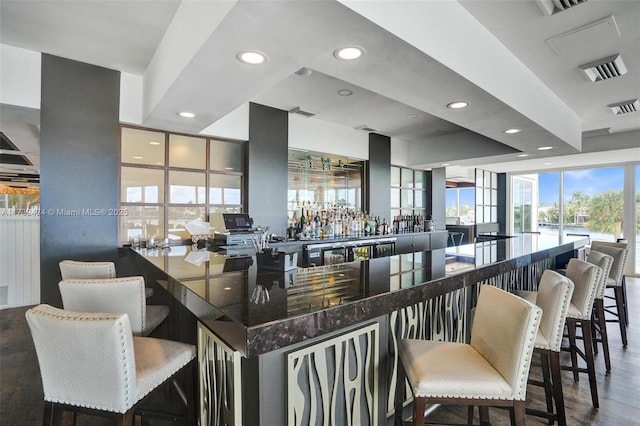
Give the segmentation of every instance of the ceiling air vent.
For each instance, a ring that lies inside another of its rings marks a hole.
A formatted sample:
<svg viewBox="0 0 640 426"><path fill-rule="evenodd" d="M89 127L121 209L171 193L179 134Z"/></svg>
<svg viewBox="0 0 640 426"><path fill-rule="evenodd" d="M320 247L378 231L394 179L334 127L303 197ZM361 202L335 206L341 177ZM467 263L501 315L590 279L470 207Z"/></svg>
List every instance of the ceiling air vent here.
<svg viewBox="0 0 640 426"><path fill-rule="evenodd" d="M571 8L587 1L588 0L536 0L539 6L547 15L551 15Z"/></svg>
<svg viewBox="0 0 640 426"><path fill-rule="evenodd" d="M359 130L367 132L377 132L377 130L373 128L369 127L366 125L363 125L355 127L356 130Z"/></svg>
<svg viewBox="0 0 640 426"><path fill-rule="evenodd" d="M635 99L607 105L612 110L615 115L630 113L638 111L640 108L640 103L639 99Z"/></svg>
<svg viewBox="0 0 640 426"><path fill-rule="evenodd" d="M307 118L317 115L314 113L306 111L300 109L300 107L295 107L289 111L289 113L301 115Z"/></svg>
<svg viewBox="0 0 640 426"><path fill-rule="evenodd" d="M621 76L627 72L627 70L620 55L616 54L602 59L585 64L579 66L586 74L589 79L593 82L595 82Z"/></svg>

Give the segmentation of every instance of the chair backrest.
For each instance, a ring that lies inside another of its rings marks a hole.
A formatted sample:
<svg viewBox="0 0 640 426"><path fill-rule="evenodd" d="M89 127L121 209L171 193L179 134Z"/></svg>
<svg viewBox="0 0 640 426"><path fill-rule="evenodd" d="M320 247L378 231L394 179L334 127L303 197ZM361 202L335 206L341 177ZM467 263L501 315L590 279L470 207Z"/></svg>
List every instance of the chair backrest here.
<svg viewBox="0 0 640 426"><path fill-rule="evenodd" d="M67 311L47 305L39 305L26 311L26 318L30 328L36 351L42 379L45 400L78 406L125 413L136 401L136 368L133 339L127 315L112 313L87 313Z"/></svg>
<svg viewBox="0 0 640 426"><path fill-rule="evenodd" d="M590 263L576 258L571 258L567 266L566 275L574 284L574 291L571 302L578 309L579 313L572 313L572 318L575 314L579 319L590 319L596 294L598 287L599 281L602 271L599 267Z"/></svg>
<svg viewBox="0 0 640 426"><path fill-rule="evenodd" d="M598 241L593 241L591 245L591 249L609 255L613 257L613 262L609 276L613 281L616 286L622 285L622 277L623 279L625 265L628 252L628 245L625 243L618 243Z"/></svg>
<svg viewBox="0 0 640 426"><path fill-rule="evenodd" d="M541 309L519 297L488 285L482 285L475 312L473 328L471 338L471 345L504 377L514 390L513 399L518 400L525 400L527 380L536 335L542 313Z"/></svg>
<svg viewBox="0 0 640 426"><path fill-rule="evenodd" d="M146 308L144 279L140 276L103 279L64 280L59 283L59 287L62 298L64 308L71 311L88 312L115 312L128 313L132 331L134 335L143 335L146 324Z"/></svg>
<svg viewBox="0 0 640 426"><path fill-rule="evenodd" d="M547 339L548 347L542 348L554 351L560 351L564 325L574 289L574 284L569 278L551 270L545 270L538 285L536 300L536 305L542 309L542 316L540 321L539 332Z"/></svg>
<svg viewBox="0 0 640 426"><path fill-rule="evenodd" d="M114 262L89 262L68 260L64 260L59 263L61 274L63 280L72 279L91 279L114 278L116 277L115 265Z"/></svg>
<svg viewBox="0 0 640 426"><path fill-rule="evenodd" d="M597 290L596 293L596 299L603 299L606 287L607 277L609 277L614 258L611 256L591 249L587 257L587 262L595 265L601 268L601 272Z"/></svg>

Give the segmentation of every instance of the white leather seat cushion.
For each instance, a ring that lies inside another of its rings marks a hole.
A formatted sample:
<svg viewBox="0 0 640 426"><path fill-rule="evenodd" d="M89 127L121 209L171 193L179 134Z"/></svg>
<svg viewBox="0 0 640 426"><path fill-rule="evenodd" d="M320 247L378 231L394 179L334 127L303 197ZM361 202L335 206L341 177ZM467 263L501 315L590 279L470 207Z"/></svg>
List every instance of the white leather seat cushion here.
<svg viewBox="0 0 640 426"><path fill-rule="evenodd" d="M195 346L179 342L160 339L141 337L133 337L135 358L137 383L136 381L136 400L139 400L192 360L196 355L196 351Z"/></svg>
<svg viewBox="0 0 640 426"><path fill-rule="evenodd" d="M170 310L168 306L162 305L146 305L146 311L145 328L143 332L145 336L150 334L169 314Z"/></svg>
<svg viewBox="0 0 640 426"><path fill-rule="evenodd" d="M398 342L399 347L398 351L405 369L407 377L413 388L416 396L423 397L445 397L491 399L513 399L514 390L498 371L470 345L459 343L407 339L403 339Z"/></svg>

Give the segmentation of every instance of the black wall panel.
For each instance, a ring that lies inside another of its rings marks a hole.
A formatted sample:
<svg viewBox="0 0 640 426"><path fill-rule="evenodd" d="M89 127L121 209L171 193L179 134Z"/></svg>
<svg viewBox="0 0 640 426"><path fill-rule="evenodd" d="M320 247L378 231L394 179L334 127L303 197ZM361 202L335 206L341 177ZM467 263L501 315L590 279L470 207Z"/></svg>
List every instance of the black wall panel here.
<svg viewBox="0 0 640 426"><path fill-rule="evenodd" d="M41 302L61 306L58 284L60 277L58 262L64 259L87 260L115 260L117 256L117 228L118 182L119 113L120 72L49 55L42 55L41 98L41 203L42 213L40 226L41 274Z"/></svg>
<svg viewBox="0 0 640 426"><path fill-rule="evenodd" d="M432 215L433 220L435 220L435 229L444 230L446 227L446 168L434 168L432 171L426 172L427 177L426 182L427 195L426 202L426 213Z"/></svg>
<svg viewBox="0 0 640 426"><path fill-rule="evenodd" d="M286 233L287 223L287 178L288 170L287 166L288 158L288 112L281 110L257 104L251 103L249 114L248 174L248 213L254 220L254 225L270 226L272 232L282 236Z"/></svg>
<svg viewBox="0 0 640 426"><path fill-rule="evenodd" d="M390 141L389 137L373 133L369 133L369 160L365 171L368 178L363 209L373 216L379 216L381 219L386 218L390 223L390 207L391 203L390 196L391 176Z"/></svg>

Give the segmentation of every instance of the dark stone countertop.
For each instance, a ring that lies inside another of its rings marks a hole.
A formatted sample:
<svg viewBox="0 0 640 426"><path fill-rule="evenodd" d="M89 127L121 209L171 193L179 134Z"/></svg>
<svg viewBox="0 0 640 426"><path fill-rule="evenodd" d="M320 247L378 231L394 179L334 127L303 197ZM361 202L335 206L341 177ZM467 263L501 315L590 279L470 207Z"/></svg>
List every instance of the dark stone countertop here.
<svg viewBox="0 0 640 426"><path fill-rule="evenodd" d="M191 246L172 247L168 250L134 250L135 254L166 273L166 279L158 282L215 334L246 357L252 357L331 333L443 294L540 260L570 252L587 244L588 239L580 237L565 237L565 243L559 244L558 237L527 234L517 237L447 248L310 268L295 268L289 271L275 271L258 268L255 255L228 256L223 253L193 250Z"/></svg>

